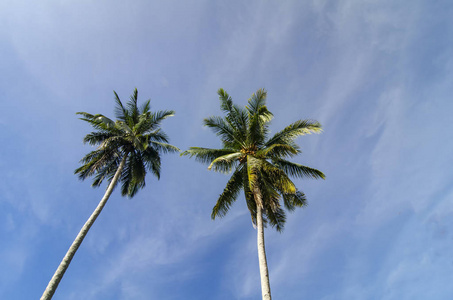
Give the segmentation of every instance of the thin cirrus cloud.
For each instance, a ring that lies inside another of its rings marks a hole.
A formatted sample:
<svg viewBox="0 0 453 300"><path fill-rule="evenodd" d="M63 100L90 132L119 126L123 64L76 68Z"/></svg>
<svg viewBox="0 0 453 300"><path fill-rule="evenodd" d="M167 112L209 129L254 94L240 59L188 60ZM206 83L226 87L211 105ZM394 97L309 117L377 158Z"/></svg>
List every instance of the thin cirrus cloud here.
<svg viewBox="0 0 453 300"><path fill-rule="evenodd" d="M453 144L444 133L452 130L450 119L452 86L451 6L447 0L428 5L423 0L406 3L364 1L264 3L198 1L188 4L141 2L53 3L26 5L8 1L0 3L0 45L3 56L4 80L0 81L5 113L0 116L0 137L5 141L1 158L0 205L5 216L0 220L0 262L2 266L0 298L23 299L38 298L65 251L103 193L103 188L91 190L89 182L79 182L72 173L90 146L82 146L82 137L91 129L76 118L76 110L113 116L113 88L124 101L137 86L140 101L151 98L152 109L175 109L176 116L164 121L162 126L176 146L184 150L191 146L220 147L214 133L202 129L202 118L221 114L215 90L223 86L241 106L252 93L262 86L268 90L268 104L275 117L271 127L274 133L297 119L312 118L323 123L324 134L300 137L303 154L293 160L325 171L326 181L296 180L296 185L308 195L309 207L290 213L284 233L265 231L273 296L282 299L444 299L451 294L451 234L452 160ZM55 299L254 299L260 295L255 235L243 198L239 198L226 218L210 221L210 211L229 176L208 171L204 165L176 155L163 157L161 181L148 177L147 187L133 199L122 199L116 190L78 252L56 294Z"/></svg>

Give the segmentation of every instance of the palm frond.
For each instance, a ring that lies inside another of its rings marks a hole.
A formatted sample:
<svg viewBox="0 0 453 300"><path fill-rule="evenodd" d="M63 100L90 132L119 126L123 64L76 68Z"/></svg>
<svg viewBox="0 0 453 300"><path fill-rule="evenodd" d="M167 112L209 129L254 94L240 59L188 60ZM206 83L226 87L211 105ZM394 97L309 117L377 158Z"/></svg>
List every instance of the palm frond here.
<svg viewBox="0 0 453 300"><path fill-rule="evenodd" d="M85 157L82 158L81 162L83 165L75 170L74 173L79 175L79 179L83 180L102 170L105 166L110 164L118 159L119 155L117 149L100 149L89 152Z"/></svg>
<svg viewBox="0 0 453 300"><path fill-rule="evenodd" d="M307 205L307 201L306 197L304 193L300 191L295 192L297 193L289 194L282 194L284 204L286 209L290 211L294 211L296 207L303 207Z"/></svg>
<svg viewBox="0 0 453 300"><path fill-rule="evenodd" d="M246 133L248 121L248 116L247 111L234 104L230 96L221 88L218 91L220 102L221 100L221 110L226 113L225 119L234 131L236 135L240 137L236 140L244 141L246 138Z"/></svg>
<svg viewBox="0 0 453 300"><path fill-rule="evenodd" d="M122 121L118 121L117 123L116 121L116 127L118 128L125 133L126 137L128 135L133 135L133 130L127 123Z"/></svg>
<svg viewBox="0 0 453 300"><path fill-rule="evenodd" d="M96 131L88 134L84 137L83 142L95 146L95 145L99 145L103 143L107 140L113 137L113 134L109 132L100 131Z"/></svg>
<svg viewBox="0 0 453 300"><path fill-rule="evenodd" d="M110 131L114 130L115 124L115 122L101 114L92 115L84 112L77 112L76 114L82 115L83 117L79 119L87 122L96 129L106 131Z"/></svg>
<svg viewBox="0 0 453 300"><path fill-rule="evenodd" d="M161 161L160 155L158 150L154 149L154 147L148 147L144 152L143 150L142 158L145 164L146 168L147 169L151 171L156 177L158 180L160 179Z"/></svg>
<svg viewBox="0 0 453 300"><path fill-rule="evenodd" d="M115 115L118 120L125 122L127 122L129 118L129 114L127 110L124 107L118 95L114 90L115 100L116 104L115 109Z"/></svg>
<svg viewBox="0 0 453 300"><path fill-rule="evenodd" d="M235 135L235 131L223 118L219 117L212 117L204 119L204 125L212 129L216 135L220 137L224 145L231 147L243 145L243 141L239 140L238 136Z"/></svg>
<svg viewBox="0 0 453 300"><path fill-rule="evenodd" d="M232 168L238 163L238 159L244 156L244 154L240 152L235 152L237 153L233 153L221 156L217 158L212 161L208 168L209 170L213 169L214 171L219 172L227 173L231 172Z"/></svg>
<svg viewBox="0 0 453 300"><path fill-rule="evenodd" d="M141 106L140 110L142 114L148 114L150 111L151 106L150 103L150 99L149 99Z"/></svg>
<svg viewBox="0 0 453 300"><path fill-rule="evenodd" d="M266 105L267 92L263 89L259 89L248 100L248 104L245 108L251 113L249 114L253 115L257 114L259 109L264 106Z"/></svg>
<svg viewBox="0 0 453 300"><path fill-rule="evenodd" d="M126 164L124 168L120 179L122 184L121 188L121 192L123 196L133 197L137 193L139 189L143 188L145 185L145 180L146 170L140 154L133 152L131 152L128 157Z"/></svg>
<svg viewBox="0 0 453 300"><path fill-rule="evenodd" d="M164 153L176 153L182 151L177 147L170 144L155 141L151 141L150 144L153 147L159 152Z"/></svg>
<svg viewBox="0 0 453 300"><path fill-rule="evenodd" d="M133 124L138 122L139 114L140 116L139 110L137 106L138 96L138 92L137 88L135 88L133 93L130 97L130 101L126 104L127 110L128 111L131 118L130 117L129 123L128 125L132 127L133 127Z"/></svg>
<svg viewBox="0 0 453 300"><path fill-rule="evenodd" d="M92 182L92 187L99 187L106 178L110 181L110 178L114 176L115 173L119 166L120 161L121 160L117 158L105 163L102 168L100 168L96 171L93 183Z"/></svg>
<svg viewBox="0 0 453 300"><path fill-rule="evenodd" d="M213 160L221 156L234 153L236 152L236 150L230 149L215 149L196 147L191 147L187 150L181 153L181 156L186 156L193 157L198 161L204 163L210 164Z"/></svg>
<svg viewBox="0 0 453 300"><path fill-rule="evenodd" d="M279 207L274 210L270 209L266 209L265 213L269 224L273 227L279 232L283 231L286 220L286 214L284 210L280 207Z"/></svg>
<svg viewBox="0 0 453 300"><path fill-rule="evenodd" d="M150 124L150 113L143 113L138 116L137 121L133 126L132 128L135 133L138 134L142 134L147 132L148 130L149 132Z"/></svg>
<svg viewBox="0 0 453 300"><path fill-rule="evenodd" d="M269 112L265 106L261 106L255 114L249 116L249 127L247 133L247 144L251 146L253 144L260 148L264 143L267 137L269 130L269 124L268 124L271 119L272 114Z"/></svg>
<svg viewBox="0 0 453 300"><path fill-rule="evenodd" d="M231 98L228 94L223 88L219 88L219 89L217 92L219 96L219 99L221 103L220 107L222 111L223 111L228 114L229 113L232 111L233 103Z"/></svg>
<svg viewBox="0 0 453 300"><path fill-rule="evenodd" d="M145 138L150 142L154 141L158 142L169 143L169 139L165 132L164 133L161 129L157 129L153 131L142 136Z"/></svg>
<svg viewBox="0 0 453 300"><path fill-rule="evenodd" d="M261 191L265 200L264 203L264 214L268 223L273 227L275 227L277 231L281 232L283 230L286 219L286 215L284 211L281 207L280 202L281 196L279 192L282 184L276 184L276 182L282 181L282 179L273 177L269 178L266 173L268 172L263 172L263 175L261 177Z"/></svg>
<svg viewBox="0 0 453 300"><path fill-rule="evenodd" d="M158 111L151 114L149 127L147 130L147 131L151 131L157 129L157 128L163 120L167 118L175 115L175 112L172 110L160 110L162 111Z"/></svg>
<svg viewBox="0 0 453 300"><path fill-rule="evenodd" d="M299 136L314 133L318 133L322 132L322 127L320 123L314 120L298 120L285 128L281 131L277 133L271 138L266 142L266 146L270 146L274 144L287 144L293 141Z"/></svg>
<svg viewBox="0 0 453 300"><path fill-rule="evenodd" d="M222 217L226 215L230 208L233 202L235 202L237 198L242 187L243 181L243 172L242 168L238 168L233 174L229 180L224 190L218 199L212 211L211 218L214 219L217 217Z"/></svg>
<svg viewBox="0 0 453 300"><path fill-rule="evenodd" d="M273 165L265 160L262 160L262 171L261 173L264 178L269 184L277 189L283 193L296 193L296 188L294 184L283 170Z"/></svg>
<svg viewBox="0 0 453 300"><path fill-rule="evenodd" d="M233 109L231 114L226 117L227 122L234 128L235 132L235 134L239 137L235 140L238 140L242 142L241 144L244 144L244 140L245 142L247 138L247 130L249 122L248 114L246 110L239 107L235 105L233 105Z"/></svg>
<svg viewBox="0 0 453 300"><path fill-rule="evenodd" d="M297 154L298 154L298 150L293 147L289 145L281 144L274 144L261 150L256 153L257 157L261 157L261 156L266 158L271 157L284 157L288 156L291 157Z"/></svg>
<svg viewBox="0 0 453 300"><path fill-rule="evenodd" d="M243 174L242 178L243 182L242 186L243 186L246 203L250 213L253 226L256 226L256 220L257 208L253 193L250 189L250 183L249 185L247 170L243 170Z"/></svg>
<svg viewBox="0 0 453 300"><path fill-rule="evenodd" d="M128 143L127 138L122 136L115 135L106 139L100 144L98 148L101 149L118 149L123 148L124 145Z"/></svg>
<svg viewBox="0 0 453 300"><path fill-rule="evenodd" d="M325 175L320 171L316 169L312 168L299 164L288 161L283 159L276 158L272 161L280 168L286 173L293 177L300 178L325 179Z"/></svg>

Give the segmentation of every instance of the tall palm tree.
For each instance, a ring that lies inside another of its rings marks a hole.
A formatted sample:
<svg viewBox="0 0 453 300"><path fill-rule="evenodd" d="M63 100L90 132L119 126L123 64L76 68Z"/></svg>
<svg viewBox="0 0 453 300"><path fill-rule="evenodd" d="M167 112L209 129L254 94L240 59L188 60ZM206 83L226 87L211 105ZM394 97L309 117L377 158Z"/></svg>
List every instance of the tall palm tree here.
<svg viewBox="0 0 453 300"><path fill-rule="evenodd" d="M278 231L282 231L286 220L286 215L281 204L281 200L288 211L292 211L297 207L306 206L306 196L296 188L289 176L300 178L308 177L317 179L326 177L321 171L286 160L302 152L294 140L301 135L321 132L321 126L317 121L309 120L300 120L293 123L269 138L269 125L273 116L266 106L266 91L262 89L258 90L248 101L248 105L244 108L235 105L230 96L221 88L218 92L221 104L221 110L227 115L223 117L210 117L204 120L204 125L210 127L221 139L224 148L218 149L192 147L181 154L190 156L203 163L209 163L208 169L226 173L234 171L223 192L219 197L212 211L211 218L224 217L238 196L240 191L244 190L246 203L251 215L252 223L257 229L257 242L263 300L271 299L269 279L264 240L264 228L268 223Z"/></svg>
<svg viewBox="0 0 453 300"><path fill-rule="evenodd" d="M169 144L167 135L159 128L162 120L174 115L174 111L166 111L150 112L150 100L146 101L144 105L139 108L137 104L138 93L136 88L128 103L124 107L116 92L114 92L116 104L115 112L117 120L113 121L101 114L94 115L84 112L76 113L82 116L80 119L89 123L95 130L85 136L84 143L98 146L96 150L89 153L81 160L82 166L74 171L82 180L94 175L93 187L99 187L105 178L109 182L106 192L97 207L82 228L63 259L40 299L51 299L58 285L76 252L86 235L105 205L117 183L121 182L121 192L123 196L133 197L139 190L145 186L145 176L148 170L159 179L161 166L160 153L179 152L178 148Z"/></svg>

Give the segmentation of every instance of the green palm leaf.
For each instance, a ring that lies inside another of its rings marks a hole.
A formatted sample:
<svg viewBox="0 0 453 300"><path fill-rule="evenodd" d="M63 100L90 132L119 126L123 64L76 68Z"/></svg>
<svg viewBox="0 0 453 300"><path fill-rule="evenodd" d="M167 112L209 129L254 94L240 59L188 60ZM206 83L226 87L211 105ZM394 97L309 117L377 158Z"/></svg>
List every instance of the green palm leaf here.
<svg viewBox="0 0 453 300"><path fill-rule="evenodd" d="M210 170L213 168L214 171L222 172L224 173L230 173L235 164L237 164L239 159L240 158L244 156L244 154L239 152L235 152L237 153L233 153L221 156L217 158L212 161L208 168Z"/></svg>
<svg viewBox="0 0 453 300"><path fill-rule="evenodd" d="M224 190L217 201L217 202L212 211L211 218L214 219L217 217L221 217L225 216L232 204L237 198L242 188L243 180L242 181L243 173L242 168L238 168L233 174L227 184Z"/></svg>
<svg viewBox="0 0 453 300"><path fill-rule="evenodd" d="M288 160L274 158L273 160L275 164L279 166L283 171L291 176L299 178L325 179L325 175L320 171L316 169L305 166L295 163L287 161Z"/></svg>
<svg viewBox="0 0 453 300"><path fill-rule="evenodd" d="M281 131L277 133L271 138L266 142L266 146L270 146L274 144L286 144L290 143L299 136L314 133L318 133L322 132L322 128L319 122L312 120L300 120L291 124Z"/></svg>
<svg viewBox="0 0 453 300"><path fill-rule="evenodd" d="M187 150L181 153L181 156L186 156L193 157L198 161L204 163L209 164L214 160L219 157L222 156L229 154L235 153L236 151L232 149L216 149L204 148L196 147L192 147Z"/></svg>

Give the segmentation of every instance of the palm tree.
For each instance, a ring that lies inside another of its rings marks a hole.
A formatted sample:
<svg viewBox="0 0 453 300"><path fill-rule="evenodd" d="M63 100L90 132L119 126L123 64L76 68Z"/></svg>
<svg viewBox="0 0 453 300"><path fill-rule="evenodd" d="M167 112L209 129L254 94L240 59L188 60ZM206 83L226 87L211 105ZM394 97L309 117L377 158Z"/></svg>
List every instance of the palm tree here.
<svg viewBox="0 0 453 300"><path fill-rule="evenodd" d="M139 108L137 104L138 93L136 88L128 103L124 107L116 92L114 92L116 104L116 122L100 114L93 115L85 112L77 112L82 116L80 119L89 123L96 130L85 136L84 143L98 146L96 150L89 153L81 160L82 166L74 171L82 181L91 176L95 176L92 186L97 188L106 178L109 182L106 192L97 207L82 228L63 259L40 299L51 299L58 285L77 250L93 224L105 205L117 183L121 182L121 192L123 196L133 197L139 190L145 186L145 176L148 170L159 179L161 166L160 153L179 152L178 148L169 144L167 135L159 128L162 120L174 115L174 111L166 111L150 112L150 100L146 101L144 105Z"/></svg>
<svg viewBox="0 0 453 300"><path fill-rule="evenodd" d="M266 91L262 89L258 90L248 101L248 105L244 108L235 105L230 97L222 88L218 92L221 104L221 110L227 115L223 117L210 117L204 120L204 125L210 127L221 139L224 148L218 149L192 147L181 154L190 156L203 163L210 163L207 169L227 173L234 172L212 210L211 219L225 216L241 190L244 190L246 203L251 215L252 223L257 229L257 240L262 292L263 299L271 299L269 279L264 240L264 228L268 223L278 231L282 232L286 219L286 215L280 203L283 199L283 204L288 211L292 211L297 207L302 207L306 205L306 196L297 189L289 177L324 179L324 175L321 171L288 161L287 159L301 153L299 146L294 142L295 138L301 135L321 132L321 126L317 121L309 120L300 120L293 123L269 138L269 125L273 116L266 106Z"/></svg>

